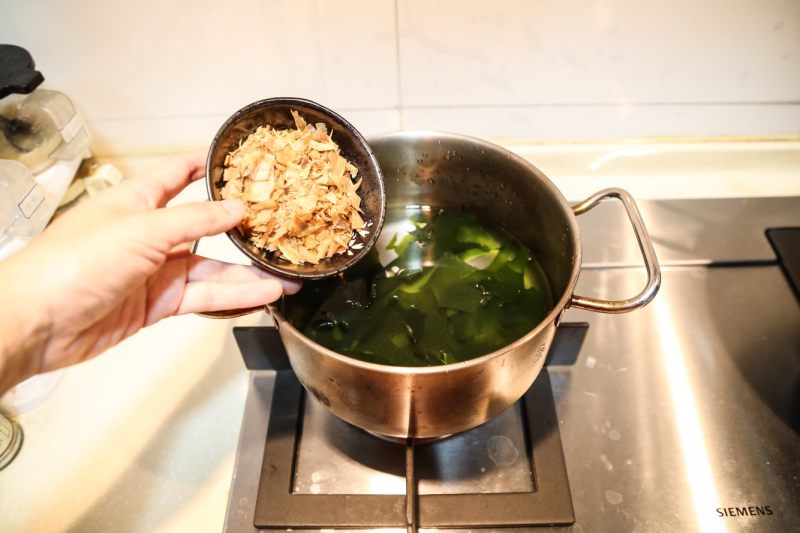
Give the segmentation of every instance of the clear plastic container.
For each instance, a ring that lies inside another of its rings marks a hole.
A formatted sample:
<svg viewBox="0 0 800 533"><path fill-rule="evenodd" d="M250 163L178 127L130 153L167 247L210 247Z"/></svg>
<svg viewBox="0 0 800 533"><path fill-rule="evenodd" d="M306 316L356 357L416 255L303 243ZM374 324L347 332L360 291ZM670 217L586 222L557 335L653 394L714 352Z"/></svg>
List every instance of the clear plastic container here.
<svg viewBox="0 0 800 533"><path fill-rule="evenodd" d="M46 169L56 161L73 160L88 149L90 138L76 109L70 100L61 92L39 89L27 95L13 94L0 100L0 159L5 159L18 161L26 166L34 173L38 173Z"/></svg>
<svg viewBox="0 0 800 533"><path fill-rule="evenodd" d="M30 238L40 233L48 222L53 211L52 207L47 201L44 193L35 180L29 168L17 161L0 159L0 246L7 239L18 237Z"/></svg>

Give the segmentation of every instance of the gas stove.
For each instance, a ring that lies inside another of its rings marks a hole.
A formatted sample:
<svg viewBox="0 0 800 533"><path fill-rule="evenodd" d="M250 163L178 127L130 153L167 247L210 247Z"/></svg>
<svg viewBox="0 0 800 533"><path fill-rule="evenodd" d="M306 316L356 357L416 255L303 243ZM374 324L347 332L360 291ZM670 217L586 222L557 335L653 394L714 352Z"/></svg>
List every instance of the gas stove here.
<svg viewBox="0 0 800 533"><path fill-rule="evenodd" d="M478 428L434 442L388 442L340 421L304 391L292 373L276 331L269 328L236 328L234 334L251 375L225 524L226 532L310 530L323 531L374 530L491 531L499 528L600 531L784 531L797 528L800 505L800 198L689 200L639 202L663 269L662 291L647 308L624 315L599 315L576 310L566 311L544 369L526 395L510 409ZM576 292L608 298L628 297L645 283L638 249L623 211L613 204L604 204L579 218L585 261Z"/></svg>

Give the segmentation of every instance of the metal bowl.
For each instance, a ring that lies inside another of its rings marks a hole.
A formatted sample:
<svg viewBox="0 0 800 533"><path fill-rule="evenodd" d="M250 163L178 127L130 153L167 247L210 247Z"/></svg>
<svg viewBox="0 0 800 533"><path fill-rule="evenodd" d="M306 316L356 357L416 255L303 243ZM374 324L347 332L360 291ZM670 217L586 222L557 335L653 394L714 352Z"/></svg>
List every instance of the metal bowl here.
<svg viewBox="0 0 800 533"><path fill-rule="evenodd" d="M341 154L357 167L362 183L358 193L361 198L362 217L368 224L365 235L355 234L357 243L364 244L358 249L352 250L353 254L338 254L317 264L307 263L296 265L252 245L237 227L226 233L236 246L252 260L253 264L273 273L287 277L310 279L318 279L338 274L360 260L370 251L382 229L385 213L385 194L383 174L374 153L362 135L345 119L333 111L317 103L305 99L281 97L266 99L252 103L235 112L221 127L211 143L206 166L206 180L209 198L213 200L221 200L222 177L226 155L238 147L240 142L261 126L269 125L277 129L292 129L296 126L290 112L295 109L309 124L324 123L341 150Z"/></svg>

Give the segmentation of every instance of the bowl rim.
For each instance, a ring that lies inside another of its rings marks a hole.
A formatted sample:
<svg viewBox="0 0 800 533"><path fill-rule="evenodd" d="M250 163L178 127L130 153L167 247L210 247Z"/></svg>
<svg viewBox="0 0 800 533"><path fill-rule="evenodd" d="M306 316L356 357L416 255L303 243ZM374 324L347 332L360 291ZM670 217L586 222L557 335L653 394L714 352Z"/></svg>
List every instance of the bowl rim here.
<svg viewBox="0 0 800 533"><path fill-rule="evenodd" d="M235 227L225 232L236 247L250 259L254 265L279 276L300 279L322 279L336 275L358 262L371 250L378 238L384 224L386 207L386 196L383 171L371 147L364 136L346 119L331 109L314 101L297 97L271 97L250 103L242 107L229 116L218 129L210 145L206 159L205 178L207 192L209 201L215 201L214 191L219 189L214 184L212 178L212 158L223 134L242 117L255 110L278 105L310 108L332 119L333 125L342 127L350 133L364 151L376 172L380 195L382 200L377 220L371 220L370 234L363 247L358 250L337 268L319 272L300 272L274 264L260 255L255 253L244 244L244 240Z"/></svg>

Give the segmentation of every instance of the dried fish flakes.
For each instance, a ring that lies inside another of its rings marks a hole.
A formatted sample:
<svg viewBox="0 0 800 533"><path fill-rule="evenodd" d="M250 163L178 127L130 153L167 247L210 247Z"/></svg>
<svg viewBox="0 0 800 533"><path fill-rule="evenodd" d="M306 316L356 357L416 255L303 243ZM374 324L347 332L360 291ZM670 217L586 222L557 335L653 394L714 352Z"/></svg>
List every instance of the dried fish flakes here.
<svg viewBox="0 0 800 533"><path fill-rule="evenodd" d="M307 263L317 264L322 260L347 251L352 245L354 232L361 236L365 223L361 216L360 199L357 193L362 180L355 181L359 170L341 155L338 145L333 141L324 124L309 125L296 111L291 110L297 129L277 130L268 125L260 127L243 141L238 148L227 155L223 175L224 186L221 191L223 199L240 199L247 208L240 228L252 244L296 264Z"/></svg>

